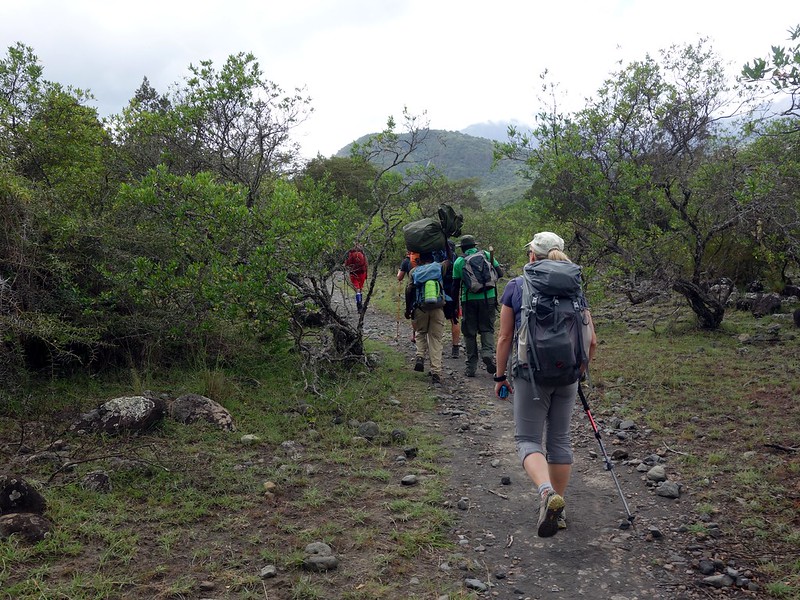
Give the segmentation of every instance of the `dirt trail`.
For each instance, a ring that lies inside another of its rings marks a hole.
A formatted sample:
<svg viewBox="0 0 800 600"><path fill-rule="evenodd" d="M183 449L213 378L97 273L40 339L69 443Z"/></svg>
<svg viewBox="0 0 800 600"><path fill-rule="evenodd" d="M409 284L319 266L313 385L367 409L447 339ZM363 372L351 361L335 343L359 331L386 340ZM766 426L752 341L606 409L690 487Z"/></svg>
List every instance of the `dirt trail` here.
<svg viewBox="0 0 800 600"><path fill-rule="evenodd" d="M614 467L634 517L634 529L620 529L626 515L611 475L605 471L602 459L591 457L591 451L601 454L579 400L573 417L574 473L566 495L568 528L550 539L536 536L537 503L535 491L515 456L512 405L494 398L492 378L482 367L475 378L463 377L463 347L461 360L449 358L449 338L445 345L443 386L432 391L437 397L437 412L431 416L431 426L440 431L450 456L452 474L448 489L458 520L452 536L463 547L463 565L452 565L454 579L474 578L491 587L477 596L505 599L566 599L585 598L620 600L750 597L732 590L713 590L696 585L701 575L689 565L693 558L678 527L685 522L679 515L691 512L689 495L676 500L657 497L632 467L620 464ZM365 335L390 343L409 357L409 377L426 377L411 370L414 349L407 320L397 325L395 318L370 311L365 321ZM468 510L455 508L461 498L468 498ZM604 434L603 438L609 455L615 447ZM510 477L510 484L504 484L503 477Z"/></svg>

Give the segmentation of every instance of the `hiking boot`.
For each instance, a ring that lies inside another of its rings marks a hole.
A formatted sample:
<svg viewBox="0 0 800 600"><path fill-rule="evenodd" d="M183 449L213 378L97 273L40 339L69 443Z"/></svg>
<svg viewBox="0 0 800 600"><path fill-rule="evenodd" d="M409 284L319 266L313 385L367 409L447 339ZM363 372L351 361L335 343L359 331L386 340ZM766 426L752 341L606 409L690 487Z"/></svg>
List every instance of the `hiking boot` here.
<svg viewBox="0 0 800 600"><path fill-rule="evenodd" d="M460 348L457 344L452 346L451 358L458 359L460 355Z"/></svg>
<svg viewBox="0 0 800 600"><path fill-rule="evenodd" d="M545 497L540 500L540 505L539 516L537 526L537 533L539 537L550 537L555 535L559 531L558 518L563 512L565 505L564 499L553 490L550 490Z"/></svg>
<svg viewBox="0 0 800 600"><path fill-rule="evenodd" d="M415 363L414 367L414 371L421 372L425 371L424 370L424 358L422 357L417 357Z"/></svg>
<svg viewBox="0 0 800 600"><path fill-rule="evenodd" d="M494 359L490 357L485 357L483 360L486 366L487 373L494 375L496 372L496 365Z"/></svg>
<svg viewBox="0 0 800 600"><path fill-rule="evenodd" d="M441 383L441 379L439 375L437 374L432 374L431 377L431 381L433 385L440 385Z"/></svg>
<svg viewBox="0 0 800 600"><path fill-rule="evenodd" d="M557 519L558 527L559 530L564 530L567 528L566 517L566 509L564 508L561 513L558 517Z"/></svg>
<svg viewBox="0 0 800 600"><path fill-rule="evenodd" d="M475 370L474 370L467 368L464 373L465 376L471 378L476 376Z"/></svg>

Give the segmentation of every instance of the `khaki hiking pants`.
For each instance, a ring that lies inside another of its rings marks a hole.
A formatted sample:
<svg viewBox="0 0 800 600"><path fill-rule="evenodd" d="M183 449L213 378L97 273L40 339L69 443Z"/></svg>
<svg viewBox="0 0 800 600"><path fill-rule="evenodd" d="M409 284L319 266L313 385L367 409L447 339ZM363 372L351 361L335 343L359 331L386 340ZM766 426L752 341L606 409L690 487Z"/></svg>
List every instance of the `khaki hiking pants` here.
<svg viewBox="0 0 800 600"><path fill-rule="evenodd" d="M416 357L424 359L427 352L429 356L431 374L442 375L442 360L443 338L446 322L443 308L424 310L416 307L413 314L416 333Z"/></svg>

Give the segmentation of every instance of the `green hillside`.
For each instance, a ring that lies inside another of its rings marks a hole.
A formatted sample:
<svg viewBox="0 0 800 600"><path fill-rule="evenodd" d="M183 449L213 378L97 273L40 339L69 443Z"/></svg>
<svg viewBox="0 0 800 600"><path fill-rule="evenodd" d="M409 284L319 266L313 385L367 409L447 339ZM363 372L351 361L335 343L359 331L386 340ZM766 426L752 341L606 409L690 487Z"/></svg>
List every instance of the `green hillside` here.
<svg viewBox="0 0 800 600"><path fill-rule="evenodd" d="M433 165L443 174L451 180L475 179L478 181L476 192L485 208L495 208L504 206L520 200L530 184L516 173L517 166L504 161L492 169L493 142L489 139L467 135L463 133L432 129L417 154L416 165ZM347 145L338 152L336 156L345 157L349 155L351 145ZM364 143L370 136L366 135L358 139L356 143Z"/></svg>

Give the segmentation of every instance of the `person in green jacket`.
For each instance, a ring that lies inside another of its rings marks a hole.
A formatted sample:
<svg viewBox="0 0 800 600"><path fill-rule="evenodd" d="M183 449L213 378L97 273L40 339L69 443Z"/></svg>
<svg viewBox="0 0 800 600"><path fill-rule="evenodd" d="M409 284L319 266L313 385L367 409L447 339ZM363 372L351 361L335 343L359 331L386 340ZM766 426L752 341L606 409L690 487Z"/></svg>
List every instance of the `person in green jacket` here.
<svg viewBox="0 0 800 600"><path fill-rule="evenodd" d="M500 265L489 252L480 250L473 236L463 235L459 245L464 255L457 258L453 266L453 289L461 300L462 312L461 333L465 341L466 357L465 376L475 377L479 356L483 361L489 374L496 373L496 365L494 355L494 330L497 303L496 280L504 274ZM475 255L482 251L485 261ZM479 333L481 339L479 352L477 338Z"/></svg>

